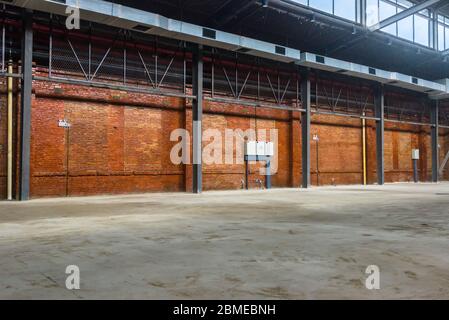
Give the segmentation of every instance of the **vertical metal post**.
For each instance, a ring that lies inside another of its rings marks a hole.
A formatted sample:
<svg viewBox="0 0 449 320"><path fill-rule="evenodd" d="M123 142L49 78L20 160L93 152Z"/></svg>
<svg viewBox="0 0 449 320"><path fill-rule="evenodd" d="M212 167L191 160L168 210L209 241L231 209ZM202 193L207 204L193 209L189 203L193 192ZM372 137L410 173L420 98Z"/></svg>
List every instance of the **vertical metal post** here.
<svg viewBox="0 0 449 320"><path fill-rule="evenodd" d="M359 10L360 14L360 22L363 26L367 26L366 16L367 6L366 0L359 0L360 6Z"/></svg>
<svg viewBox="0 0 449 320"><path fill-rule="evenodd" d="M267 159L266 162L266 189L270 189L272 188L271 169L271 163L270 159Z"/></svg>
<svg viewBox="0 0 449 320"><path fill-rule="evenodd" d="M305 111L302 113L301 122L302 146L302 188L309 188L311 183L310 166L310 143L311 115L311 92L310 75L310 71L307 69L302 72L301 77L301 95L302 107Z"/></svg>
<svg viewBox="0 0 449 320"><path fill-rule="evenodd" d="M432 182L438 182L439 178L439 104L438 100L433 100L431 103L430 113L432 126L431 129L431 138L432 160Z"/></svg>
<svg viewBox="0 0 449 320"><path fill-rule="evenodd" d="M378 184L382 186L385 182L384 169L384 90L383 85L379 85L375 90L374 96L375 106L375 114L376 118L380 118L376 122L376 146L377 168L377 172Z"/></svg>
<svg viewBox="0 0 449 320"><path fill-rule="evenodd" d="M1 70L3 73L6 69L5 60L5 54L6 42L5 44L6 38L6 30L4 21L3 20L2 29L2 36L1 59L1 66L2 68Z"/></svg>
<svg viewBox="0 0 449 320"><path fill-rule="evenodd" d="M54 15L50 14L50 23L49 40L49 59L48 63L49 67L49 78L53 77L52 76L52 69L53 51L53 20L52 22L53 16Z"/></svg>
<svg viewBox="0 0 449 320"><path fill-rule="evenodd" d="M33 48L33 12L30 10L25 10L23 17L23 27L22 60L22 72L23 74L21 90L21 152L20 179L20 200L28 200L30 196L30 149L31 127L31 112L32 90L32 70Z"/></svg>
<svg viewBox="0 0 449 320"><path fill-rule="evenodd" d="M194 99L193 104L193 193L202 193L202 129L203 95L203 49L202 45L198 45L193 55L193 80L192 82Z"/></svg>
<svg viewBox="0 0 449 320"><path fill-rule="evenodd" d="M7 141L8 145L7 148L7 200L13 200L13 78L9 76L7 79ZM13 72L13 67L11 59L8 64L7 73L12 74Z"/></svg>
<svg viewBox="0 0 449 320"><path fill-rule="evenodd" d="M429 30L429 34L430 32L429 38L431 42L431 47L436 50L438 50L438 11L436 10L431 10L431 19L430 21L431 27ZM445 48L441 48L439 49L443 49Z"/></svg>
<svg viewBox="0 0 449 320"><path fill-rule="evenodd" d="M418 183L419 182L418 165L418 159L414 159L412 160L413 162L413 173L414 183Z"/></svg>

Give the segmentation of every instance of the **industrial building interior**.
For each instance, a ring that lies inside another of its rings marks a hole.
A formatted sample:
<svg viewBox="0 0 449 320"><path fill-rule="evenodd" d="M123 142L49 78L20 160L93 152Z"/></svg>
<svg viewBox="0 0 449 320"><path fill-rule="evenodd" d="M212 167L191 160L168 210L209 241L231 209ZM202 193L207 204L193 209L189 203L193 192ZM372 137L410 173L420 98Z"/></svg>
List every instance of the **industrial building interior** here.
<svg viewBox="0 0 449 320"><path fill-rule="evenodd" d="M145 1L127 0L0 0L0 239L0 299L160 298L175 299L326 299L449 298L449 256L444 249L448 234L449 156L449 2L444 0L240 0ZM65 288L65 265L80 265L82 288L74 291ZM382 272L382 289L365 289L366 266L379 265ZM75 24L69 28L68 22L73 16Z"/></svg>

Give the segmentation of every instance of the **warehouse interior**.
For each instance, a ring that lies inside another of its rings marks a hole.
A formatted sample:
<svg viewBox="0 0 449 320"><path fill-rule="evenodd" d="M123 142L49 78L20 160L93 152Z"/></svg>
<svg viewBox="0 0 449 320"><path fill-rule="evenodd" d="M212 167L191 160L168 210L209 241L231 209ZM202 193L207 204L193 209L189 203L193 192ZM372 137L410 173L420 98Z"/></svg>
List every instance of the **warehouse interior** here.
<svg viewBox="0 0 449 320"><path fill-rule="evenodd" d="M449 179L449 62L449 7L445 1L403 1L377 0L378 23L393 17L397 20L380 30L367 28L368 8L372 8L371 0L348 0L355 7L353 16L338 17L338 0L331 0L333 11L317 6L319 1L183 1L26 1L14 0L1 3L0 116L0 199L26 200L40 198L159 192L193 192L266 188L268 178L258 170L263 163L251 164L248 170L243 161L228 163L173 163L170 159L171 150L180 141L169 138L174 130L185 129L193 139L187 145L193 158L201 158L203 148L210 142L201 134L210 128L224 134L227 129L256 131L255 140L271 141L270 130L277 131L276 151L277 171L270 178L270 186L277 188L307 188L311 186L379 184L414 181L414 162L420 182L437 182ZM66 6L80 8L81 29L66 29ZM401 21L414 16L412 39L400 37ZM422 18L427 22L427 38L418 32ZM401 18L395 16L420 5L420 10ZM382 5L395 10L390 16L383 17ZM419 159L412 159L412 150L419 150ZM237 154L237 141L233 146L233 154Z"/></svg>

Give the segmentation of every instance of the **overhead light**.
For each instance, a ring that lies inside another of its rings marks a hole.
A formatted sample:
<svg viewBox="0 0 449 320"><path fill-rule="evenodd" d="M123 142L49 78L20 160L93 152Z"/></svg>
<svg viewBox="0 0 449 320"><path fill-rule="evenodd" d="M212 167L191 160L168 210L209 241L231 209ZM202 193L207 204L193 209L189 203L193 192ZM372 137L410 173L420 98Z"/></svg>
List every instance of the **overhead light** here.
<svg viewBox="0 0 449 320"><path fill-rule="evenodd" d="M391 46L393 42L391 38L389 38L387 43L389 47L390 46Z"/></svg>
<svg viewBox="0 0 449 320"><path fill-rule="evenodd" d="M354 35L358 32L357 31L355 27L354 25L353 28L352 34Z"/></svg>
<svg viewBox="0 0 449 320"><path fill-rule="evenodd" d="M269 0L262 0L262 6L263 8L267 8L268 6Z"/></svg>
<svg viewBox="0 0 449 320"><path fill-rule="evenodd" d="M312 14L311 22L315 22L316 21L315 16L316 15Z"/></svg>

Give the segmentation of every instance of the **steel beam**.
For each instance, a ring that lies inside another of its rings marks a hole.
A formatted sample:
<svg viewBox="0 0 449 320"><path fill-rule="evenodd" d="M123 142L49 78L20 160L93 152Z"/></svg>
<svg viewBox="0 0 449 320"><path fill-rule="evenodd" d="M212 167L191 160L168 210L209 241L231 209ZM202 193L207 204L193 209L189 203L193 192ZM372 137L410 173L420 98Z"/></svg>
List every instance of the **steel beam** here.
<svg viewBox="0 0 449 320"><path fill-rule="evenodd" d="M203 49L202 45L198 45L193 55L193 77L192 81L193 93L195 97L193 101L193 122L192 120L193 128L193 193L202 193L202 124L203 102Z"/></svg>
<svg viewBox="0 0 449 320"><path fill-rule="evenodd" d="M302 107L305 111L302 113L301 120L302 149L302 188L309 188L311 184L310 163L310 154L311 124L311 93L310 70L304 70L301 75L301 95Z"/></svg>
<svg viewBox="0 0 449 320"><path fill-rule="evenodd" d="M33 48L33 12L30 10L25 10L23 15L22 56L22 71L23 75L21 89L21 133L20 178L20 200L28 200L30 197L30 150L31 128L31 112L32 90L32 70Z"/></svg>
<svg viewBox="0 0 449 320"><path fill-rule="evenodd" d="M384 105L384 89L382 85L379 85L375 90L374 98L375 104L375 115L379 120L376 121L376 146L377 168L377 172L378 184L382 186L385 182L384 169L384 126L385 122L384 113L385 106Z"/></svg>
<svg viewBox="0 0 449 320"><path fill-rule="evenodd" d="M431 114L431 121L433 125L431 128L431 137L432 159L432 181L436 183L439 179L439 123L438 118L439 120L439 104L438 100L432 100L431 103L430 116Z"/></svg>
<svg viewBox="0 0 449 320"><path fill-rule="evenodd" d="M442 0L427 0L427 1L420 3L405 10L388 18L381 21L372 26L368 27L369 31L374 31L379 30L392 24L409 16L419 12L427 8L440 2Z"/></svg>

